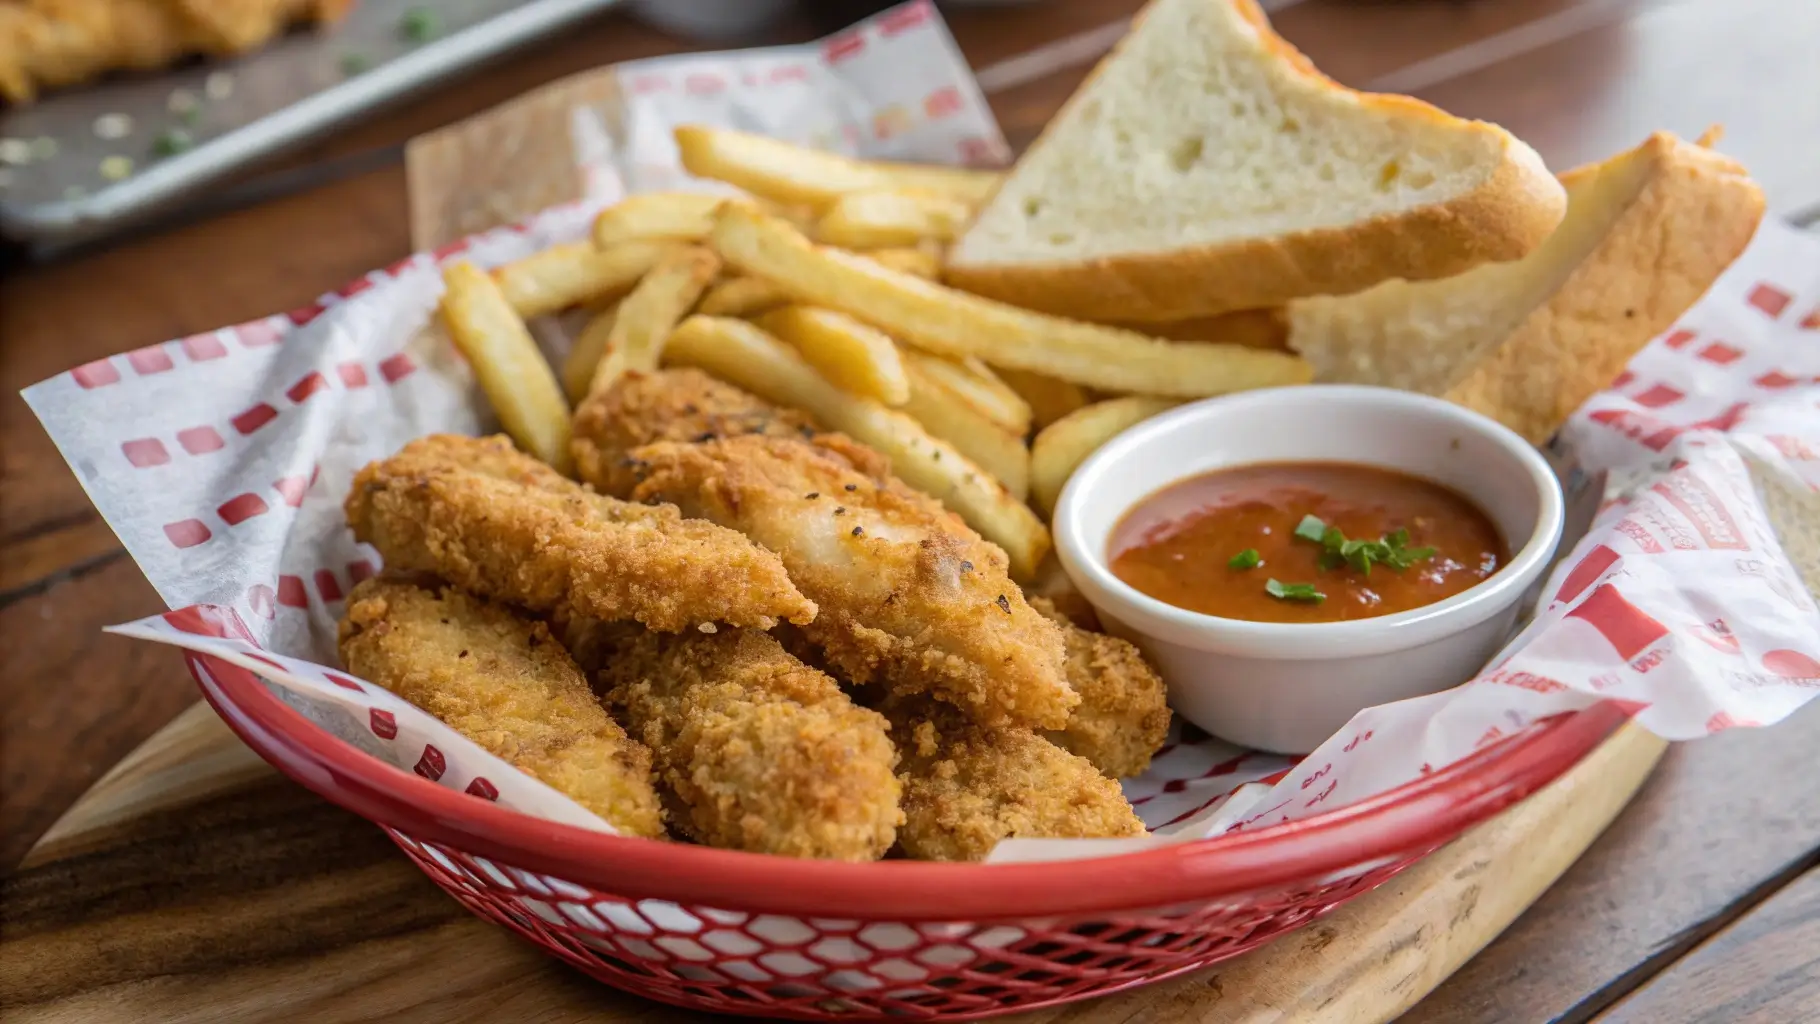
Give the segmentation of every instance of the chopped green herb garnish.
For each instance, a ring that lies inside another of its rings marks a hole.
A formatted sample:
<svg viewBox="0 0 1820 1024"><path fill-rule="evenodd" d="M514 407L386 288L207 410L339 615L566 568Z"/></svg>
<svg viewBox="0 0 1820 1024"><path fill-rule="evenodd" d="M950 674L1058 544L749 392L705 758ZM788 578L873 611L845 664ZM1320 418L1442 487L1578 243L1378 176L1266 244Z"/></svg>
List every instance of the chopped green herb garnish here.
<svg viewBox="0 0 1820 1024"><path fill-rule="evenodd" d="M178 115L183 124L187 126L194 126L200 118L200 107L193 106L185 109Z"/></svg>
<svg viewBox="0 0 1820 1024"><path fill-rule="evenodd" d="M1295 536L1321 544L1324 550L1319 563L1323 571L1349 565L1367 577L1373 564L1382 564L1400 572L1414 564L1434 557L1436 550L1432 547L1410 548L1408 531L1400 529L1378 540L1349 539L1336 527L1329 526L1315 516L1304 516L1295 531Z"/></svg>
<svg viewBox="0 0 1820 1024"><path fill-rule="evenodd" d="M1327 528L1325 522L1313 515L1306 515L1297 526L1294 532L1294 536L1321 544Z"/></svg>
<svg viewBox="0 0 1820 1024"><path fill-rule="evenodd" d="M412 8L405 13L400 23L400 31L404 38L413 43L423 43L433 38L438 30L434 13L426 8Z"/></svg>
<svg viewBox="0 0 1820 1024"><path fill-rule="evenodd" d="M1260 552L1253 548L1247 548L1231 557L1228 562L1229 568L1243 570L1254 568L1260 564L1261 560Z"/></svg>
<svg viewBox="0 0 1820 1024"><path fill-rule="evenodd" d="M1281 600L1317 603L1324 601L1326 596L1311 584L1305 583L1295 583L1285 584L1273 578L1266 581L1265 590L1269 595Z"/></svg>
<svg viewBox="0 0 1820 1024"><path fill-rule="evenodd" d="M340 69L345 76L355 76L367 70L370 65L369 60L362 54L350 52L342 55L340 59Z"/></svg>
<svg viewBox="0 0 1820 1024"><path fill-rule="evenodd" d="M1399 570L1416 562L1429 560L1437 554L1437 549L1431 546L1411 548L1407 546L1410 540L1407 530L1399 529L1385 538L1384 542L1391 552L1392 557L1385 560Z"/></svg>
<svg viewBox="0 0 1820 1024"><path fill-rule="evenodd" d="M193 147L194 141L188 132L180 128L170 128L159 134L154 140L152 148L154 155L161 157L168 157L187 150Z"/></svg>

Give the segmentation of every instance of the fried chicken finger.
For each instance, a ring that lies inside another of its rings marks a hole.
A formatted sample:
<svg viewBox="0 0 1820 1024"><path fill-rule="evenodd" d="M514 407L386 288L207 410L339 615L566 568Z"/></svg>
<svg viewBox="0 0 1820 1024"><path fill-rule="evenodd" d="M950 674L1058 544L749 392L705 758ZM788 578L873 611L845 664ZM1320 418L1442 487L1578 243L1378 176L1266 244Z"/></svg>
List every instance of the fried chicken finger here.
<svg viewBox="0 0 1820 1024"><path fill-rule="evenodd" d="M683 834L712 846L778 855L860 861L877 859L891 847L902 813L899 808L900 785L893 773L896 757L882 716L854 705L833 679L793 658L771 635L749 630L721 630L713 634L664 635L646 632L612 653L601 680L611 686L609 699L653 751L675 827Z"/></svg>
<svg viewBox="0 0 1820 1024"><path fill-rule="evenodd" d="M767 629L781 619L802 623L812 620L817 609L790 581L779 558L730 529L682 517L675 507L638 505L595 494L512 447L507 439L435 435L411 442L391 458L368 465L359 472L345 504L347 518L358 539L373 544L389 567L435 574L472 592L542 613L564 604L579 614L606 620L633 619L655 630L676 631L715 621Z"/></svg>
<svg viewBox="0 0 1820 1024"><path fill-rule="evenodd" d="M1171 716L1164 683L1134 645L1122 639L1078 627L1046 598L1030 597L1030 607L1060 625L1064 635L1067 682L1080 698L1064 729L1045 733L1047 738L1064 749L1085 758L1111 779L1140 776L1165 740Z"/></svg>
<svg viewBox="0 0 1820 1024"><path fill-rule="evenodd" d="M659 443L635 450L642 481L634 493L638 499L672 501L686 512L738 530L779 555L791 578L819 607L818 619L806 628L831 665L854 683L881 682L897 694L930 692L983 724L1062 728L1077 700L1064 679L1060 628L1032 610L1009 578L1007 556L937 502L886 473L878 454L840 435L820 435L814 440L746 435L693 444Z"/></svg>
<svg viewBox="0 0 1820 1024"><path fill-rule="evenodd" d="M1106 838L1142 836L1146 829L1116 783L1083 758L1024 728L988 729L962 719L953 708L919 697L885 701L881 706L892 722L892 736L899 749L905 820L898 832L900 846L912 859L966 861L983 860L1000 840L1015 838Z"/></svg>
<svg viewBox="0 0 1820 1024"><path fill-rule="evenodd" d="M449 587L442 591L382 577L361 582L350 594L339 632L341 657L350 671L416 705L511 765L563 793L625 834L655 838L663 834L660 806L653 783L650 751L629 737L598 703L576 665L543 624Z"/></svg>
<svg viewBox="0 0 1820 1024"><path fill-rule="evenodd" d="M659 441L694 442L752 434L811 438L818 432L809 418L797 411L778 408L696 369L669 369L652 372L628 371L606 390L589 395L574 412L570 449L580 478L605 494L629 499L639 480L637 460L630 454L636 449Z"/></svg>

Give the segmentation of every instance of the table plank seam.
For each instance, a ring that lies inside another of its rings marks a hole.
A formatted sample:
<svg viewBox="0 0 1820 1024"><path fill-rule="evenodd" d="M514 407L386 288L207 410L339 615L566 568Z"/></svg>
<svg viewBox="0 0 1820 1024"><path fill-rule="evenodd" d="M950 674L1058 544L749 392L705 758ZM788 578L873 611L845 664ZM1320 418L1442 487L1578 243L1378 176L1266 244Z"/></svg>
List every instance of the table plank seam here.
<svg viewBox="0 0 1820 1024"><path fill-rule="evenodd" d="M61 531L83 526L99 518L99 512L92 507L42 520L14 531L8 531L1 538L8 546L30 541Z"/></svg>
<svg viewBox="0 0 1820 1024"><path fill-rule="evenodd" d="M77 580L91 573L102 569L128 555L124 547L118 547L105 553L81 560L65 567L57 569L41 577L0 593L0 611L15 603L39 596L57 585Z"/></svg>
<svg viewBox="0 0 1820 1024"><path fill-rule="evenodd" d="M1630 969L1618 975L1555 1019L1549 1024L1589 1024L1600 1015L1694 952L1707 940L1739 920L1797 879L1820 865L1820 848L1816 848L1772 875L1709 917L1677 933L1666 943Z"/></svg>

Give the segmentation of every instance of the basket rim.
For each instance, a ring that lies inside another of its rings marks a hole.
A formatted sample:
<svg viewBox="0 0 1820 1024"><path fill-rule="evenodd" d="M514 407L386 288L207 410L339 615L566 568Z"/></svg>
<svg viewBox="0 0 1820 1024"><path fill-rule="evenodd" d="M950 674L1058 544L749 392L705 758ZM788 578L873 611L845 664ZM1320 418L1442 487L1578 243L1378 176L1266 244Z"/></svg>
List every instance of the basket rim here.
<svg viewBox="0 0 1820 1024"><path fill-rule="evenodd" d="M1059 861L989 865L898 860L857 863L799 859L620 836L538 819L442 786L360 751L311 722L268 690L251 671L204 653L185 650L185 659L207 702L240 738L281 772L329 801L390 830L618 896L804 917L942 921L1061 917L1191 903L1292 885L1311 888L1378 863L1420 856L1559 777L1630 718L1612 701L1545 719L1435 772L1375 796L1297 821L1138 852Z"/></svg>

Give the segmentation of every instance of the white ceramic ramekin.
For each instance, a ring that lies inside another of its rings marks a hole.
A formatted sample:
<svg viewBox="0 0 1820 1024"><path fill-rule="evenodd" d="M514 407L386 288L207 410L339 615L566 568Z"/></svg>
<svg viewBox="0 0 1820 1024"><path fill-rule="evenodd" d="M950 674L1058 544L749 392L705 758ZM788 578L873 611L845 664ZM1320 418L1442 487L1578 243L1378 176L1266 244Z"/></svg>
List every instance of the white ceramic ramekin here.
<svg viewBox="0 0 1820 1024"><path fill-rule="evenodd" d="M1109 631L1137 643L1163 676L1175 711L1210 733L1249 747L1290 754L1309 753L1361 709L1449 688L1472 677L1509 637L1522 598L1550 562L1563 530L1563 497L1557 478L1544 458L1520 436L1487 418L1440 399L1383 388L1315 385L1240 393L1184 406L1140 424L1107 443L1077 469L1058 501L1054 521L1056 549L1063 566ZM1169 484L1231 466L1299 461L1347 462L1395 470L1439 482L1470 498L1492 519L1514 554L1506 566L1476 587L1430 606L1377 618L1318 624L1261 623L1221 618L1180 609L1139 592L1111 574L1107 546L1116 525L1135 504Z"/></svg>

